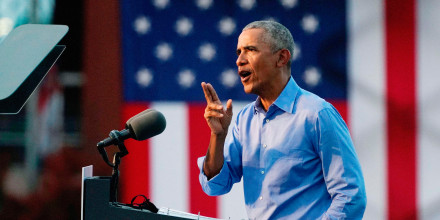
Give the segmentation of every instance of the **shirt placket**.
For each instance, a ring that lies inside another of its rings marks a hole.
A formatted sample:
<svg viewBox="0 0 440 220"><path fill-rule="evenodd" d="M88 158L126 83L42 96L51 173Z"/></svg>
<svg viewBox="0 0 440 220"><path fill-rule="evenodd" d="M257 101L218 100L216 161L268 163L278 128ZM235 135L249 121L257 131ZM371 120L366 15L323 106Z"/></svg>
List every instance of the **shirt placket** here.
<svg viewBox="0 0 440 220"><path fill-rule="evenodd" d="M260 167L259 174L261 178L261 182L263 182L265 178L266 174L267 171L264 157L267 150L269 150L271 146L269 142L267 141L271 139L267 136L269 135L270 123L271 119L269 117L270 114L266 113L264 114L260 114L261 116L260 124L261 126L261 132L260 141L261 139L260 146L260 157L259 159L260 163ZM264 199L264 195L262 193L259 197L259 201ZM264 189L261 191L264 192Z"/></svg>

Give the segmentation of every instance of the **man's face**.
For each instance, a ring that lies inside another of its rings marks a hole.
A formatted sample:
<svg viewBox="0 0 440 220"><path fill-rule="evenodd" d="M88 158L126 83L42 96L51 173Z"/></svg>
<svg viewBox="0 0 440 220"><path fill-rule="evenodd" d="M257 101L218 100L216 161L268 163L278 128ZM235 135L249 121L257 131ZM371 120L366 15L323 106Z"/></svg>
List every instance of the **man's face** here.
<svg viewBox="0 0 440 220"><path fill-rule="evenodd" d="M264 31L263 29L249 29L242 32L239 37L236 51L238 56L236 63L238 67L238 72L246 93L251 93L260 95L271 89L271 83L273 84L274 77L276 77L277 73L276 62L277 64L277 53L273 53L268 43L263 42L262 38Z"/></svg>

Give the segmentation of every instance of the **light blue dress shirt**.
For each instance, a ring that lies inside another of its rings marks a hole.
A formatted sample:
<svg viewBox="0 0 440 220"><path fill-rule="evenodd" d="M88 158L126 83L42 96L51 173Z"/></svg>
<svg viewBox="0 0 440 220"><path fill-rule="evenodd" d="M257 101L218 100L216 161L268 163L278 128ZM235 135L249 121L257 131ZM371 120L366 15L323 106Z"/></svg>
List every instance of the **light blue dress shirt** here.
<svg viewBox="0 0 440 220"><path fill-rule="evenodd" d="M203 190L209 195L220 195L229 192L233 184L243 179L245 200L247 212L250 219L362 219L366 204L366 195L363 177L360 165L346 125L342 118L332 105L315 95L300 88L291 77L288 83L278 98L265 113L259 98L240 111L225 144L224 153L224 163L220 173L208 181L203 172L204 157L199 158L198 163L201 172L199 178Z"/></svg>

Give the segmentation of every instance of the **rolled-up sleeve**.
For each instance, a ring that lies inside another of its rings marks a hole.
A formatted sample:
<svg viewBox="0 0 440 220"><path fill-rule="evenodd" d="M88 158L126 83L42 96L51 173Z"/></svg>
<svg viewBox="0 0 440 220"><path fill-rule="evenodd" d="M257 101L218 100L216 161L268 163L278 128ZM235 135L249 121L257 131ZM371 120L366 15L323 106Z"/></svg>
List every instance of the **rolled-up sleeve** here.
<svg viewBox="0 0 440 220"><path fill-rule="evenodd" d="M332 202L329 208L325 214L323 219L362 219L366 206L366 194L364 182L360 164L353 145L347 126L337 111L333 108L328 108L318 112L315 128L316 133L315 142L321 158L324 177L328 191L331 197Z"/></svg>
<svg viewBox="0 0 440 220"><path fill-rule="evenodd" d="M242 176L241 155L241 150L240 146L237 141L237 131L235 123L231 131L228 135L226 139L225 145L224 156L224 162L221 171L217 175L212 178L208 180L207 176L203 173L203 166L205 157L200 157L197 162L200 170L199 181L204 192L208 195L213 196L222 195L229 192L232 188L233 184L240 181Z"/></svg>
<svg viewBox="0 0 440 220"><path fill-rule="evenodd" d="M203 171L203 165L205 157L201 157L199 158L198 159L198 165L200 170L199 179L201 185L203 190L207 195L214 196L221 195L226 193L229 192L233 184L229 177L230 177L229 169L227 167L226 162L224 163L222 168L220 172L215 176L209 180L207 178Z"/></svg>

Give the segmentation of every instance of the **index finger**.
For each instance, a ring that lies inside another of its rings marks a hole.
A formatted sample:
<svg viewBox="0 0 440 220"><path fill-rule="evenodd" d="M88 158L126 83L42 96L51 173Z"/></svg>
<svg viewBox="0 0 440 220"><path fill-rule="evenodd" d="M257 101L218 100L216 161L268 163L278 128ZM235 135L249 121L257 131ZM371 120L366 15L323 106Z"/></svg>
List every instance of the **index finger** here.
<svg viewBox="0 0 440 220"><path fill-rule="evenodd" d="M220 101L216 92L212 85L209 83L208 82L207 86L206 86L211 95L211 100L215 102Z"/></svg>
<svg viewBox="0 0 440 220"><path fill-rule="evenodd" d="M204 82L201 83L201 84L207 103L211 103L212 101L212 96L210 91L208 91L207 84Z"/></svg>

